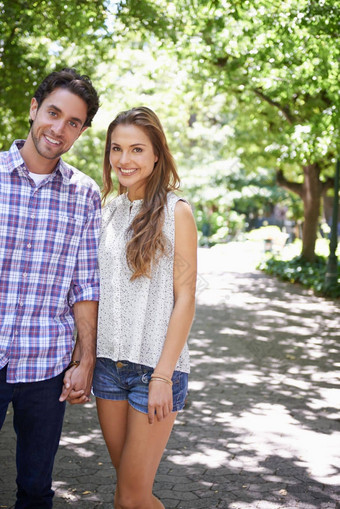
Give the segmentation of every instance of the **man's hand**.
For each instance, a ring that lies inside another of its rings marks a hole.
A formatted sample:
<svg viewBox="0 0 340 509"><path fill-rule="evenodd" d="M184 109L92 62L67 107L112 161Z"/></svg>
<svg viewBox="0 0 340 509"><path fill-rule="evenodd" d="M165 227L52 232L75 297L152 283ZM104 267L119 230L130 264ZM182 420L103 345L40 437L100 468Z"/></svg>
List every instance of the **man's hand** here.
<svg viewBox="0 0 340 509"><path fill-rule="evenodd" d="M98 306L98 302L92 301L81 301L75 303L73 307L77 332L77 337L75 346L72 357L81 363L77 366L72 366L65 372L63 389L59 400L63 401L67 400L70 404L81 404L89 401L94 367L96 356L96 337Z"/></svg>
<svg viewBox="0 0 340 509"><path fill-rule="evenodd" d="M63 389L59 399L62 402L66 400L71 404L83 404L90 401L90 394L91 384L92 378L87 371L88 370L81 369L81 366L74 366L65 372Z"/></svg>

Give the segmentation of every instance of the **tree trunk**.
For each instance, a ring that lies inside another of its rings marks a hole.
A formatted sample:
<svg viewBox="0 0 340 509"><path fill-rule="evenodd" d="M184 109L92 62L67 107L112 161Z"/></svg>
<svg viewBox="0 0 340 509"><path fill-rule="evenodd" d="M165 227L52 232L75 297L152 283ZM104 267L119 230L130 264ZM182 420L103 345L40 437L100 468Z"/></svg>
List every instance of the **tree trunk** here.
<svg viewBox="0 0 340 509"><path fill-rule="evenodd" d="M325 182L320 181L320 167L318 163L313 163L303 167L304 176L304 180L303 184L289 181L284 177L282 170L277 171L277 183L283 187L299 195L303 201L304 205L304 219L302 237L303 244L301 256L311 263L315 260L315 246L319 219L321 198L324 192L332 186L333 179L329 179Z"/></svg>
<svg viewBox="0 0 340 509"><path fill-rule="evenodd" d="M304 181L302 188L301 196L304 204L304 219L302 237L303 235L302 257L309 262L313 262L315 259L315 247L320 211L320 205L323 189L323 185L319 178L320 172L318 164L314 163L303 167L304 175Z"/></svg>

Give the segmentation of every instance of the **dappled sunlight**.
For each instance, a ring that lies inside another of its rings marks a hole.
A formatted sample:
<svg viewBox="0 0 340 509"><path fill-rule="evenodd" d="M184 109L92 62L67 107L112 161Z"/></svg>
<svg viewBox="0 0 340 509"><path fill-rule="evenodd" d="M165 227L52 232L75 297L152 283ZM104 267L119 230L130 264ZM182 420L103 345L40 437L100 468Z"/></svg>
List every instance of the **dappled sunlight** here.
<svg viewBox="0 0 340 509"><path fill-rule="evenodd" d="M224 380L235 380L239 384L243 384L253 386L257 385L262 383L262 375L260 371L253 371L244 369L246 370L240 370L236 373L224 373ZM221 378L217 375L213 375L213 379L219 380Z"/></svg>
<svg viewBox="0 0 340 509"><path fill-rule="evenodd" d="M229 453L214 449L206 448L204 446L202 452L193 453L189 456L179 455L169 455L168 460L172 461L176 464L181 465L193 465L198 464L206 466L208 468L217 468L225 465L227 460L232 458Z"/></svg>
<svg viewBox="0 0 340 509"><path fill-rule="evenodd" d="M340 402L339 395L340 397L340 392L339 388L321 388L318 388L316 392L319 394L320 399L311 400L307 405L315 410L320 410L320 409L333 407L338 409L337 416L340 420Z"/></svg>
<svg viewBox="0 0 340 509"><path fill-rule="evenodd" d="M178 417L179 425L190 428L189 441L181 453L172 454L171 450L176 447L176 425L170 442L168 460L177 465L188 465L200 472L205 466L204 479L213 479L219 471L229 501L228 508L256 508L295 507L299 500L304 502L304 508L319 509L323 500L330 500L327 489L340 483L340 448L333 445L340 442L339 381L339 363L334 362L339 355L339 303L313 296L308 290L279 281L259 272L238 271L225 273L214 263L214 278L208 278L209 286L199 294L196 316L190 340L194 351L189 388L189 407ZM222 465L213 467L211 461L211 451ZM228 265L225 259L221 263Z"/></svg>
<svg viewBox="0 0 340 509"><path fill-rule="evenodd" d="M88 435L83 435L77 436L77 432L75 431L71 432L66 437L64 434L60 442L60 445L72 445L84 444L92 440L93 440L94 436L96 435L100 435L100 430L94 430Z"/></svg>
<svg viewBox="0 0 340 509"><path fill-rule="evenodd" d="M204 382L195 381L191 381L189 382L190 386L190 390L195 391L199 391L203 389L204 387Z"/></svg>
<svg viewBox="0 0 340 509"><path fill-rule="evenodd" d="M221 334L226 334L236 336L243 336L247 334L247 331L243 331L238 329L233 329L226 327L224 328L223 328L218 332Z"/></svg>
<svg viewBox="0 0 340 509"><path fill-rule="evenodd" d="M321 482L328 482L328 476L339 483L339 477L335 476L337 469L333 466L339 462L339 451L334 449L334 436L321 434L301 427L299 421L293 418L289 411L283 405L258 404L249 411L243 412L241 416L232 422L233 428L245 433L245 443L250 444L257 455L259 461L264 460L274 449L278 456L289 459L293 455L300 459L295 464L308 470L311 476ZM340 432L335 433L338 437L338 443L340 443Z"/></svg>
<svg viewBox="0 0 340 509"><path fill-rule="evenodd" d="M100 441L102 440L102 435L100 429L95 429L90 432L86 435L78 435L77 431L75 430L66 434L64 432L60 441L60 447L64 446L75 453L78 457L90 457L95 455L95 451L90 449L86 447L88 443L93 443L96 438ZM83 447L79 446L83 444Z"/></svg>
<svg viewBox="0 0 340 509"><path fill-rule="evenodd" d="M70 501L70 502L79 500L76 494L69 491L67 484L63 482L59 481L54 483L55 489L56 489L59 496L63 498L65 502Z"/></svg>
<svg viewBox="0 0 340 509"><path fill-rule="evenodd" d="M293 507L307 509L334 509L336 500L335 489L340 483L340 402L340 376L339 305L333 301L315 297L302 288L283 283L257 271L224 272L214 260L209 270L215 270L214 277L207 279L208 285L199 295L195 319L190 336L191 370L186 408L179 413L156 477L154 493L164 499L165 507L196 509L289 509ZM115 474L101 433L94 400L82 407L67 407L64 429L55 467L55 509L76 505L85 509L112 508Z"/></svg>
<svg viewBox="0 0 340 509"><path fill-rule="evenodd" d="M229 505L230 509L254 509L254 507L259 507L262 509L282 509L282 503L264 502L263 501L262 497L258 499L254 499L251 503L243 502L238 502L234 504ZM315 509L315 506L311 505L310 504L310 509ZM305 506L305 509L309 509L308 506ZM258 505L259 501L261 504L261 506Z"/></svg>

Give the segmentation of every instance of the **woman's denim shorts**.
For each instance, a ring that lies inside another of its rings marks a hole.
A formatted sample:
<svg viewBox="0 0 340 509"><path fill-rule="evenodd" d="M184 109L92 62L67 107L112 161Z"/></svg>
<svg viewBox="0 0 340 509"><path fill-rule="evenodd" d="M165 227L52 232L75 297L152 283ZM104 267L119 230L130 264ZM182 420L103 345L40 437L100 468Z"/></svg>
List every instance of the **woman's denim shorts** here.
<svg viewBox="0 0 340 509"><path fill-rule="evenodd" d="M144 365L132 363L127 361L114 361L108 358L97 358L93 380L93 395L99 398L117 401L127 400L130 405L135 409L146 414L148 413L148 401L149 383L154 369ZM188 389L188 374L178 371L174 371L172 379L173 383L173 413L183 409Z"/></svg>

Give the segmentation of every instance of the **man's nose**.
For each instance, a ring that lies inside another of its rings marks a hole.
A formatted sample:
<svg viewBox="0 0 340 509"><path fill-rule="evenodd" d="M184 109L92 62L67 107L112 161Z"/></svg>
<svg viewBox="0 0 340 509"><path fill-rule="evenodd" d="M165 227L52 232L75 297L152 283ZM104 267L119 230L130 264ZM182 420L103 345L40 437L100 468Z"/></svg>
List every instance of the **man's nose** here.
<svg viewBox="0 0 340 509"><path fill-rule="evenodd" d="M56 121L53 123L52 129L55 134L60 135L64 130L65 126L65 122L61 119Z"/></svg>

